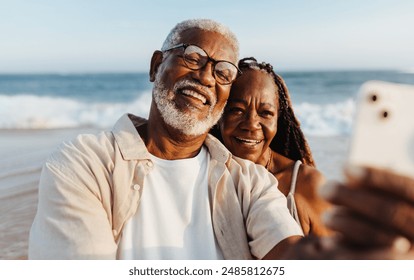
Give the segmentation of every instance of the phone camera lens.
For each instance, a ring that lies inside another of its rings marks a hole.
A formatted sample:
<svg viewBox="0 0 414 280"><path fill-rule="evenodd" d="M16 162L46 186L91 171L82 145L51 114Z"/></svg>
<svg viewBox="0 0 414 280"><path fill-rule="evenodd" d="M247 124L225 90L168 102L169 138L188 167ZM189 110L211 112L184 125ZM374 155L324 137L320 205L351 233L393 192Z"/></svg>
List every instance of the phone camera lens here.
<svg viewBox="0 0 414 280"><path fill-rule="evenodd" d="M376 94L372 94L370 97L370 99L372 102L376 102L378 98Z"/></svg>
<svg viewBox="0 0 414 280"><path fill-rule="evenodd" d="M382 113L382 117L385 119L389 117L389 115L388 111L384 110Z"/></svg>

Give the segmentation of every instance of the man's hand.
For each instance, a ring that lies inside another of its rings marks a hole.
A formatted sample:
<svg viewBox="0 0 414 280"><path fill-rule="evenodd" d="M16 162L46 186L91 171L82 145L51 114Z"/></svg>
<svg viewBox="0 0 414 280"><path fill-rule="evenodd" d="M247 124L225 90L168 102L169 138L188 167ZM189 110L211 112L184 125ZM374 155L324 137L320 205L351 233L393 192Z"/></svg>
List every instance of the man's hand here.
<svg viewBox="0 0 414 280"><path fill-rule="evenodd" d="M371 168L347 168L346 173L346 180L342 183L335 182L325 185L321 190L321 195L335 206L323 217L327 226L339 233L332 237L319 238L310 236L306 237L290 247L281 258L288 259L401 259L414 259L414 250L412 244L414 240L414 179L395 174L389 171Z"/></svg>
<svg viewBox="0 0 414 280"><path fill-rule="evenodd" d="M398 247L392 246L380 246L368 248L366 247L360 247L343 242L340 238L332 237L316 237L308 236L303 238L295 244L294 244L280 257L283 259L302 260L365 260L372 259L382 260L389 259L387 260L398 259L402 260L405 259L414 259L414 251L411 250L407 251L401 251Z"/></svg>
<svg viewBox="0 0 414 280"><path fill-rule="evenodd" d="M320 194L330 202L337 206L323 218L327 226L340 233L343 242L353 244L359 248L396 248L402 252L408 252L414 239L414 179L395 174L389 171L371 168L353 168L346 169L346 183L332 183L323 187Z"/></svg>

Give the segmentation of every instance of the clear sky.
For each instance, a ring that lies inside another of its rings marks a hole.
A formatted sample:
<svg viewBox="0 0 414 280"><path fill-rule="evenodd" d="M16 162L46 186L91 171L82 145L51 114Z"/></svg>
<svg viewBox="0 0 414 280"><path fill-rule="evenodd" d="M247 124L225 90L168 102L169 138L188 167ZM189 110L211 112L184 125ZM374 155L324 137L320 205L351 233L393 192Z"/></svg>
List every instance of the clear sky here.
<svg viewBox="0 0 414 280"><path fill-rule="evenodd" d="M152 52L160 47L167 34L177 22L191 18L210 18L223 23L231 28L239 38L242 56L254 56L260 60L269 61L281 70L375 69L391 69L414 70L414 0L316 0L312 1L278 0L239 0L233 1L227 0L111 0L0 0L0 73L33 72L94 72L147 71Z"/></svg>

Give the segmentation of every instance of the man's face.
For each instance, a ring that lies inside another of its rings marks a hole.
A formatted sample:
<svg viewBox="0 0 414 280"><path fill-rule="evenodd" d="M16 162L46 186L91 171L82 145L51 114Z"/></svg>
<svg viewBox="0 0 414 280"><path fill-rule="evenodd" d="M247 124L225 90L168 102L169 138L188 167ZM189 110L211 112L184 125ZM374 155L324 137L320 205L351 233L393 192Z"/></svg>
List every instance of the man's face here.
<svg viewBox="0 0 414 280"><path fill-rule="evenodd" d="M220 117L230 92L230 85L222 85L217 82L213 74L213 64L210 62L204 67L198 70L192 70L187 67L182 57L184 49L180 48L164 52L164 59L158 68L155 77L153 94L155 103L163 118L165 123L187 135L200 135L205 133L217 122ZM218 33L196 29L191 29L182 33L182 43L198 45L214 60L225 60L236 64L236 57L233 49L227 39Z"/></svg>

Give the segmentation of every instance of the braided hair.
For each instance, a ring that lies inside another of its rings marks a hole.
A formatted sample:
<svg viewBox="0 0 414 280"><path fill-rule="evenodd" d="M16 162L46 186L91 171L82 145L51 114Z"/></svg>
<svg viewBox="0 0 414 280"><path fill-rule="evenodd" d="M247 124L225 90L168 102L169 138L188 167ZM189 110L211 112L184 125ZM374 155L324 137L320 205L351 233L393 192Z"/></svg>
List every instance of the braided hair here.
<svg viewBox="0 0 414 280"><path fill-rule="evenodd" d="M312 166L316 166L308 143L301 129L300 124L295 115L292 106L287 86L281 76L275 73L271 64L263 62L259 64L254 57L247 57L249 58L244 58L239 61L238 66L242 72L250 69L255 70L261 70L266 72L271 75L278 89L277 93L279 106L277 128L277 132L270 144L270 148L276 152L284 156L293 160L300 160L305 164Z"/></svg>

